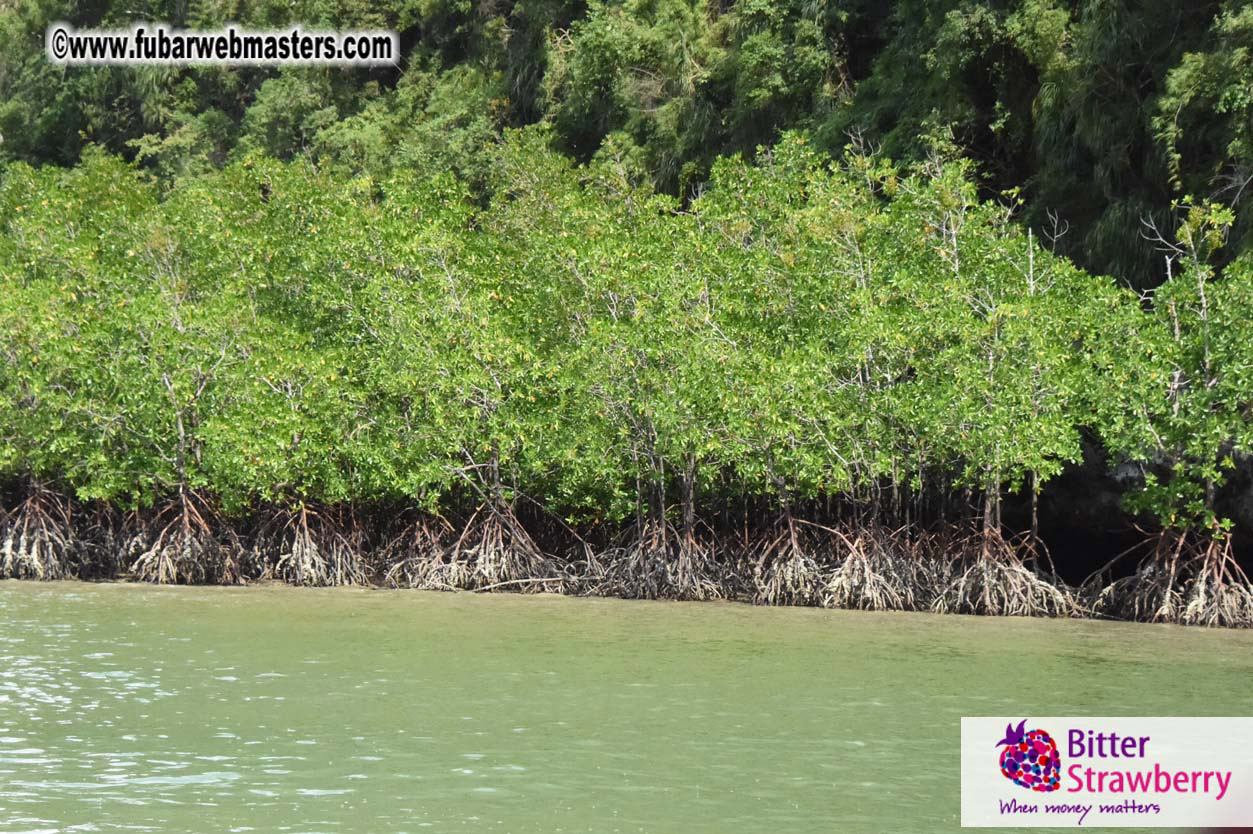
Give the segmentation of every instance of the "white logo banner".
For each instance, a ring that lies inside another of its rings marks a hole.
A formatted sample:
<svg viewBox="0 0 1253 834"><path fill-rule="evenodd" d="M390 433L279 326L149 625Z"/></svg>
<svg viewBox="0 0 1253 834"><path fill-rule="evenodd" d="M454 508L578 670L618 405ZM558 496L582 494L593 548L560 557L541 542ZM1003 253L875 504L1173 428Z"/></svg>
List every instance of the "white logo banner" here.
<svg viewBox="0 0 1253 834"><path fill-rule="evenodd" d="M962 717L961 722L961 822L963 827L1253 827L1253 718L1042 717Z"/></svg>

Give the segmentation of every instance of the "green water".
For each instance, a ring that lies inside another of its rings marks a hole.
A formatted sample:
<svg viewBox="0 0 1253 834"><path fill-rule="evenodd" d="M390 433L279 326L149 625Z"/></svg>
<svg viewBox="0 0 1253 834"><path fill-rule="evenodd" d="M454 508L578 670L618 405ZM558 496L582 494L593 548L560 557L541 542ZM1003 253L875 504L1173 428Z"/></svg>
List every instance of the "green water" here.
<svg viewBox="0 0 1253 834"><path fill-rule="evenodd" d="M917 832L958 830L958 718L978 714L1253 715L1253 633L1105 623L1017 620L560 598L347 590L182 588L2 582L0 586L0 831L319 832Z"/></svg>

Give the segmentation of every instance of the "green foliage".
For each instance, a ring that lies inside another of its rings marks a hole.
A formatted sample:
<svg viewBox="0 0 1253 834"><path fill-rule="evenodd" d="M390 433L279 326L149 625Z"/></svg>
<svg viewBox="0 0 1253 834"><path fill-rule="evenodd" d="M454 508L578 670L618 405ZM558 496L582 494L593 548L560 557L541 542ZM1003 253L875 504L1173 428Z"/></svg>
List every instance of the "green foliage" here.
<svg viewBox="0 0 1253 834"><path fill-rule="evenodd" d="M701 182L718 152L753 151L757 145L775 140L781 127L809 125L842 99L838 43L832 26L844 16L797 2L779 3L748 2L729 4L724 13L711 14L706 4L681 0L646 1L621 4L593 3L583 21L551 38L549 67L545 79L549 107L561 146L586 160L607 136L615 140L614 154L638 159L638 170L666 189L689 192Z"/></svg>
<svg viewBox="0 0 1253 834"><path fill-rule="evenodd" d="M1149 380L1127 399L1127 407L1144 415L1147 435L1123 436L1118 431L1108 432L1107 444L1119 452L1144 464L1145 488L1131 498L1134 506L1153 512L1168 528L1201 530L1220 535L1231 523L1217 514L1216 495L1253 448L1253 350L1248 333L1248 311L1253 300L1253 276L1247 256L1230 265L1223 280L1217 282L1207 259L1221 247L1234 218L1229 210L1216 204L1184 204L1173 258L1178 270L1153 294L1153 322L1137 339Z"/></svg>
<svg viewBox="0 0 1253 834"><path fill-rule="evenodd" d="M1166 280L1159 255L1142 234L1145 219L1170 233L1172 201L1189 194L1221 202L1236 213L1228 246L1214 261L1220 268L1248 249L1253 231L1247 188L1253 175L1250 98L1253 15L1242 0L1152 0L1137 4L1092 0L965 0L821 3L744 0L713 4L688 0L526 0L514 3L471 3L466 0L305 0L292 4L266 0L79 4L70 0L19 0L0 12L0 162L73 164L91 142L139 161L168 185L261 152L284 160L303 154L343 177L452 170L467 181L480 203L490 199L489 150L506 129L537 123L549 124L552 144L582 164L599 157L623 168L633 182L690 200L707 188L714 159L774 144L786 130L804 129L831 159L869 146L896 160L924 161L942 133L973 163L983 199L1014 189L1024 200L1017 217L1055 250L1097 274L1109 274L1140 290ZM228 67L56 67L43 54L43 29L58 18L80 26L123 27L140 18L208 29L232 20L254 27L390 28L400 32L405 54L395 70Z"/></svg>
<svg viewBox="0 0 1253 834"><path fill-rule="evenodd" d="M1253 171L1253 6L1228 2L1211 24L1206 41L1195 51L1186 52L1165 77L1165 88L1153 117L1154 136L1167 155L1172 184L1184 193L1201 194L1212 193L1237 210L1234 253L1247 251L1253 234L1253 216L1247 211L1247 191Z"/></svg>
<svg viewBox="0 0 1253 834"><path fill-rule="evenodd" d="M0 474L58 480L86 498L147 505L183 488L211 494L230 512L261 502L392 500L438 508L525 499L575 519L613 520L741 495L773 496L785 505L834 495L874 503L884 484L915 491L972 488L990 496L1046 481L1080 458L1082 430L1101 430L1110 449L1155 471L1141 504L1172 524L1210 524L1197 508L1249 444L1246 322L1250 269L1241 260L1227 281L1214 282L1203 258L1221 243L1232 214L1211 203L1192 208L1181 225L1180 268L1146 314L1135 296L1045 251L1000 205L980 201L966 165L932 162L901 173L881 159L851 154L832 167L804 136L790 135L750 163L738 156L715 163L709 189L687 208L635 181L628 167L608 157L578 168L550 148L544 131L512 133L484 165L496 195L486 207L450 172L344 179L309 165L251 156L212 174L183 180L159 200L155 184L133 167L93 150L73 171L8 166L0 193L3 355Z"/></svg>

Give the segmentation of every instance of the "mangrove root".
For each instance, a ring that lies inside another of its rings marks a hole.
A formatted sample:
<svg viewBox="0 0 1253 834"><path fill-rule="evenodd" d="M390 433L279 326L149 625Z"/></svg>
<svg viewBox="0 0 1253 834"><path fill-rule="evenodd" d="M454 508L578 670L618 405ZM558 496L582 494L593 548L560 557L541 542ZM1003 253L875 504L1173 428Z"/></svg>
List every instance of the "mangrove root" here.
<svg viewBox="0 0 1253 834"><path fill-rule="evenodd" d="M1253 627L1253 587L1233 556L1229 537L1217 535L1200 538L1183 532L1167 530L1155 536L1152 549L1131 575L1107 582L1105 578L1113 566L1112 562L1088 580L1084 587L1092 598L1092 611L1098 615L1149 622L1173 622L1192 625Z"/></svg>
<svg viewBox="0 0 1253 834"><path fill-rule="evenodd" d="M817 537L810 530L802 530L790 514L786 514L773 534L765 538L750 551L749 558L753 565L754 600L757 604L778 605L814 605L819 602L824 586L822 569L814 555L819 547Z"/></svg>
<svg viewBox="0 0 1253 834"><path fill-rule="evenodd" d="M952 578L932 604L932 609L939 613L960 613L1008 616L1074 616L1078 611L1078 605L1070 590L1059 580L1054 581L1029 568L1015 548L997 531L986 531L957 544Z"/></svg>
<svg viewBox="0 0 1253 834"><path fill-rule="evenodd" d="M131 525L134 529L125 549L133 558L129 569L136 579L164 584L183 583L209 583L231 584L241 581L239 559L242 549L236 536L222 521L211 505L191 490L180 489L178 497L166 503L150 519L133 514Z"/></svg>
<svg viewBox="0 0 1253 834"><path fill-rule="evenodd" d="M532 592L563 592L567 586L567 578L538 546L509 506L501 503L481 506L450 546L430 549L430 559L413 561L406 569L411 587L444 590L488 590L498 588Z"/></svg>
<svg viewBox="0 0 1253 834"><path fill-rule="evenodd" d="M392 587L423 588L427 589L448 590L456 586L449 585L436 575L444 559L453 530L445 519L438 517L422 517L405 525L398 534L392 536L382 548L381 555L383 564L388 565L384 578L385 582Z"/></svg>
<svg viewBox="0 0 1253 834"><path fill-rule="evenodd" d="M365 535L354 519L344 523L339 513L319 512L302 503L296 509L278 513L259 533L256 547L258 555L272 566L268 572L294 585L315 586L352 585L366 584L369 576L363 557L366 550Z"/></svg>
<svg viewBox="0 0 1253 834"><path fill-rule="evenodd" d="M870 523L856 529L842 530L827 529L833 537L837 551L842 557L823 588L822 604L829 607L869 610L913 610L917 608L921 588L918 579L920 566L915 545L900 531L890 531L878 524Z"/></svg>
<svg viewBox="0 0 1253 834"><path fill-rule="evenodd" d="M71 572L76 554L76 539L72 531L70 503L46 488L36 485L31 487L29 496L12 512L0 518L0 576L15 578L30 578L42 580L53 580L62 578Z"/></svg>
<svg viewBox="0 0 1253 834"><path fill-rule="evenodd" d="M712 550L691 528L681 534L666 520L650 519L628 531L625 545L607 550L601 557L606 561L594 585L594 592L626 598L704 600L727 597Z"/></svg>

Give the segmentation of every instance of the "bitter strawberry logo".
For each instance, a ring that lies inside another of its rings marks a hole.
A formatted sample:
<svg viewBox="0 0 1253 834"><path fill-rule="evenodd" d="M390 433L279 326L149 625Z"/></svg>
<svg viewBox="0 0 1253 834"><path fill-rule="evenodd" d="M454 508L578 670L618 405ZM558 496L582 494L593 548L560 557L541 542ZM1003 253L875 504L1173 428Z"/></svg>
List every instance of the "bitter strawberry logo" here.
<svg viewBox="0 0 1253 834"><path fill-rule="evenodd" d="M1018 785L1037 792L1051 792L1059 789L1060 759L1057 745L1049 734L1041 729L1024 730L1026 723L1025 719L1015 728L1010 723L1006 727L1006 736L996 745L1003 747L1000 754L999 763L1003 776Z"/></svg>

